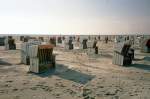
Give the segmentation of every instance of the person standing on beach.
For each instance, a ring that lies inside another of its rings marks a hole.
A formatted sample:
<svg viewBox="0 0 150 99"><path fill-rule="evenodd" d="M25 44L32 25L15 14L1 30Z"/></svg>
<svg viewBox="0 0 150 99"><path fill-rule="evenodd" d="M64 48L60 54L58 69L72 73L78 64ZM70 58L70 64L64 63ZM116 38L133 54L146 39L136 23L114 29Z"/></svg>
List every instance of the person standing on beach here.
<svg viewBox="0 0 150 99"><path fill-rule="evenodd" d="M96 37L95 37L93 45L93 47L95 50L95 54L98 54L98 50L97 41Z"/></svg>
<svg viewBox="0 0 150 99"><path fill-rule="evenodd" d="M83 39L82 45L83 43L83 49L87 49L87 39Z"/></svg>
<svg viewBox="0 0 150 99"><path fill-rule="evenodd" d="M105 39L105 43L108 43L108 36L106 36Z"/></svg>
<svg viewBox="0 0 150 99"><path fill-rule="evenodd" d="M101 38L100 37L99 35L98 38L99 42Z"/></svg>

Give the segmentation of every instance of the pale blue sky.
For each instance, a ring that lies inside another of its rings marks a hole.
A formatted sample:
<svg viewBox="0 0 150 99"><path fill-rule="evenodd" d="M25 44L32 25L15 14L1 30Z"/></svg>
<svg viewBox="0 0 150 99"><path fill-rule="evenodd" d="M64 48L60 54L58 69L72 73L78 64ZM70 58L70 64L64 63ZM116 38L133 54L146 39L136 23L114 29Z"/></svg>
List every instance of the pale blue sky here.
<svg viewBox="0 0 150 99"><path fill-rule="evenodd" d="M143 33L150 33L150 27L149 29L150 23L150 0L0 0L0 33L55 33L62 33L60 34L67 33L81 33L79 34L88 33L98 34L101 33L138 33L136 32Z"/></svg>

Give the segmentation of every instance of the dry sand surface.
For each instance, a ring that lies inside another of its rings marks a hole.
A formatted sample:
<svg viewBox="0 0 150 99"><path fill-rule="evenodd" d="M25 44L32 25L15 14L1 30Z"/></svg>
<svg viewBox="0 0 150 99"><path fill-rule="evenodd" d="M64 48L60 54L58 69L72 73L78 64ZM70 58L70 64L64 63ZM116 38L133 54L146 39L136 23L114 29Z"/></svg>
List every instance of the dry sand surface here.
<svg viewBox="0 0 150 99"><path fill-rule="evenodd" d="M68 51L61 49L57 48L53 51L56 55L56 69L51 70L48 72L42 74L38 74L28 73L29 66L20 63L20 50L11 50L7 51L2 47L0 47L0 99L150 99L150 54L142 53L138 50L135 51L135 59L131 66L123 67L112 64L112 54L113 56L112 49L112 43L103 45L102 54L98 55L87 55L84 50L72 51Z"/></svg>

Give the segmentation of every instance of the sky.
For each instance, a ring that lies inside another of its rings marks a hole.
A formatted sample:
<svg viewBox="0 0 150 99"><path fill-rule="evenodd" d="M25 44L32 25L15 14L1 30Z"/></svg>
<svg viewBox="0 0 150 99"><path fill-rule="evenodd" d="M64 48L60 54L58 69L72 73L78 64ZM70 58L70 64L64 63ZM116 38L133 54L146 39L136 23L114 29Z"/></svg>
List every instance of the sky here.
<svg viewBox="0 0 150 99"><path fill-rule="evenodd" d="M9 34L13 33L14 34L21 34L19 33L28 34L42 34L40 33L49 34L122 34L143 33L150 34L150 0L0 0L0 32L1 34L5 33Z"/></svg>

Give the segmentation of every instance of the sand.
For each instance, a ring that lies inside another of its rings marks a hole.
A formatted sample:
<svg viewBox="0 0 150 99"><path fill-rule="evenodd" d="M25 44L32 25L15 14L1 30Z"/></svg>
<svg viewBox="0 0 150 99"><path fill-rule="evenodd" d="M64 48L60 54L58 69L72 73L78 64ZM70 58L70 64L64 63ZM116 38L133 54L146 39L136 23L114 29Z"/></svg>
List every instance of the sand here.
<svg viewBox="0 0 150 99"><path fill-rule="evenodd" d="M112 42L107 44L103 44L103 49L101 50L102 54L96 55L87 55L83 50L76 51L72 51L62 50L59 48L54 48L54 52L56 55L56 64L57 62L56 68L45 73L41 74L28 73L29 66L20 63L20 50L10 50L6 51L3 47L0 47L0 99L150 99L150 54L142 53L137 49L135 53L135 58L136 58L131 66L122 67L122 66L113 65L112 62L113 53L112 52L113 46Z"/></svg>

